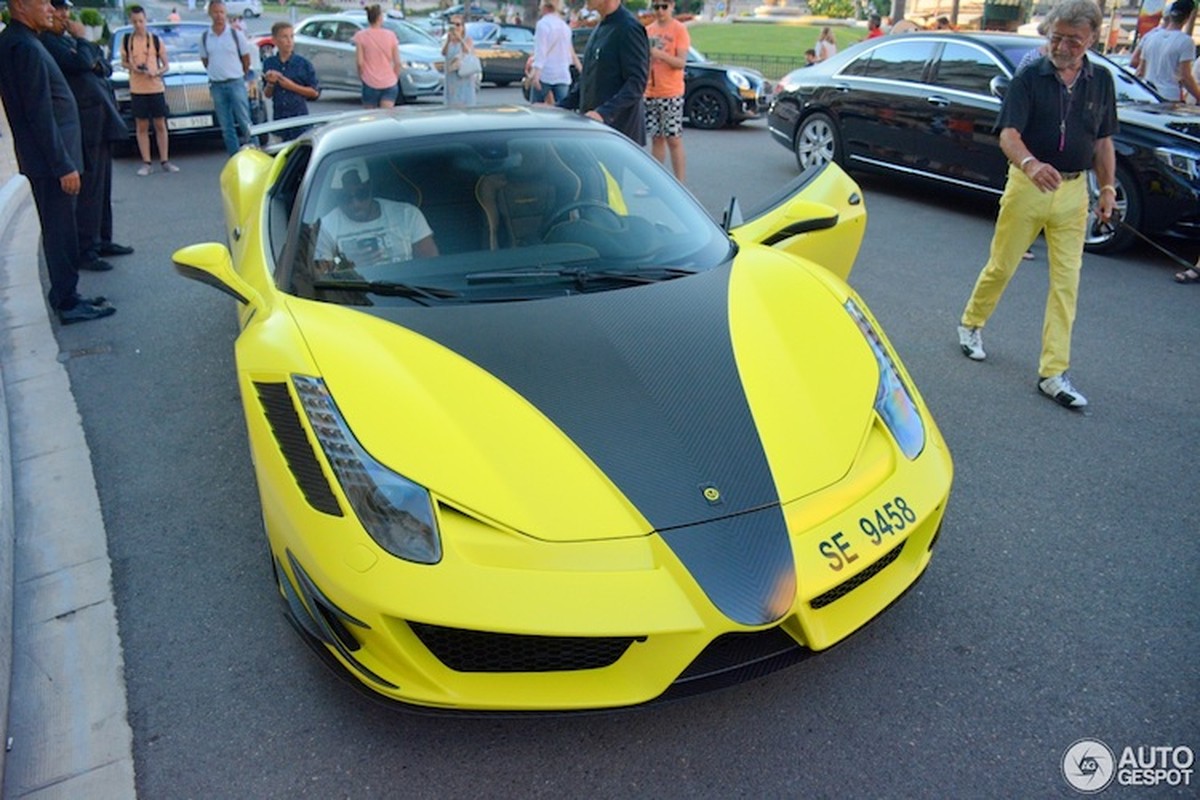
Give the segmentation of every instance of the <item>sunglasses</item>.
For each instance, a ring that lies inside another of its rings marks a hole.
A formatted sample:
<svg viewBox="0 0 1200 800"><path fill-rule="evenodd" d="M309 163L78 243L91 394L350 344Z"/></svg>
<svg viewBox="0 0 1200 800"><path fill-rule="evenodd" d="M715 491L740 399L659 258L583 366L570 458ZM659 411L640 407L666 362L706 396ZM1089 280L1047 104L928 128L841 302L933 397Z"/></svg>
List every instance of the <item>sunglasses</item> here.
<svg viewBox="0 0 1200 800"><path fill-rule="evenodd" d="M360 201L368 200L372 197L370 187L363 186L352 189L348 191L349 196L351 200Z"/></svg>
<svg viewBox="0 0 1200 800"><path fill-rule="evenodd" d="M670 8L670 4L659 4L657 3L652 5L653 10L665 10Z"/></svg>

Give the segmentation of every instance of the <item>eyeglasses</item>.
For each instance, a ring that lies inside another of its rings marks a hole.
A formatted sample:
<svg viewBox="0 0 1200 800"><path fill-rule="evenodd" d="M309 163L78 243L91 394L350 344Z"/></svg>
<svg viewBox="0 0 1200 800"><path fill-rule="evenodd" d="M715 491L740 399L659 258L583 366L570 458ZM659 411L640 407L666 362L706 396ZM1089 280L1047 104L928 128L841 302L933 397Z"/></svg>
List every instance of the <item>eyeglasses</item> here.
<svg viewBox="0 0 1200 800"><path fill-rule="evenodd" d="M1062 45L1072 50L1081 50L1087 46L1083 39L1072 36L1065 36L1054 34L1048 37L1050 43L1053 48Z"/></svg>

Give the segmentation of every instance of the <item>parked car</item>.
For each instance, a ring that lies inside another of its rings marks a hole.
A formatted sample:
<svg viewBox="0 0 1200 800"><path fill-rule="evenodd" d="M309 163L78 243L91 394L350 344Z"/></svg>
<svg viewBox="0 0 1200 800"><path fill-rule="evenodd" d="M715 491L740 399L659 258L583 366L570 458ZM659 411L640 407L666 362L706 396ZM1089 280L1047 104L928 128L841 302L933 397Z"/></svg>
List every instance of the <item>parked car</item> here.
<svg viewBox="0 0 1200 800"><path fill-rule="evenodd" d="M295 51L312 62L323 90L361 91L362 84L358 74L355 45L352 41L354 34L368 26L365 12L350 11L341 13L316 15L301 20L295 31ZM442 45L433 35L407 21L385 15L382 25L396 34L399 41L401 57L404 66L400 83L404 102L443 95L444 88Z"/></svg>
<svg viewBox="0 0 1200 800"><path fill-rule="evenodd" d="M163 79L169 114L166 121L171 136L196 135L221 136L221 130L216 120L206 69L200 59L201 38L211 25L203 22L181 22L177 23L148 23L147 30L157 36L168 53L169 70ZM120 62L125 39L133 33L133 26L123 26L112 31L108 53L113 72L111 79L119 110L129 128L131 141L135 138L128 73ZM257 49L252 46L250 51L252 71L247 80L252 122L256 124L265 122L267 117L259 79L261 64Z"/></svg>
<svg viewBox="0 0 1200 800"><path fill-rule="evenodd" d="M850 169L882 171L921 178L998 195L1002 193L1008 166L994 129L1005 89L1024 55L1045 43L1041 38L998 33L923 32L871 40L852 46L825 62L789 73L781 82L768 116L769 129L776 141L794 151L801 170L833 160ZM1117 207L1124 222L1146 234L1167 232L1200 238L1200 107L1166 102L1132 74L1098 53L1089 53L1092 64L1111 73L1116 87L1120 132L1115 135ZM1130 245L1136 236L1122 226L1088 225L1087 248L1094 252L1116 252ZM1093 209L1100 190L1093 174L1088 174Z"/></svg>
<svg viewBox="0 0 1200 800"><path fill-rule="evenodd" d="M648 153L607 125L548 109L514 105L476 108L410 107L351 114L315 129L275 156L247 148L220 172L228 242L187 246L172 255L180 274L224 290L240 304L235 363L276 588L297 629L319 655L387 699L443 709L580 709L634 705L747 680L829 648L886 610L920 578L931 560L951 490L951 456L925 404L866 304L846 282L866 227L859 187L835 164L808 171L727 231Z"/></svg>
<svg viewBox="0 0 1200 800"><path fill-rule="evenodd" d="M484 20L489 21L494 19L493 14L481 6L472 3L469 7L462 3L429 13L429 18L440 20L444 22L455 16L463 16L466 21Z"/></svg>
<svg viewBox="0 0 1200 800"><path fill-rule="evenodd" d="M522 80L526 62L534 48L534 29L523 26L483 21L467 23L466 31L472 40L483 67L482 80L503 87Z"/></svg>
<svg viewBox="0 0 1200 800"><path fill-rule="evenodd" d="M689 50L685 70L685 95L684 110L685 122L699 129L718 129L756 118L767 109L772 90L770 83L759 71L744 67L724 65L711 62L694 47ZM573 45L580 58L584 56L592 28L582 27L573 30Z"/></svg>
<svg viewBox="0 0 1200 800"><path fill-rule="evenodd" d="M262 16L262 7L261 0L224 0L228 17L256 18ZM205 7L207 10L207 3Z"/></svg>

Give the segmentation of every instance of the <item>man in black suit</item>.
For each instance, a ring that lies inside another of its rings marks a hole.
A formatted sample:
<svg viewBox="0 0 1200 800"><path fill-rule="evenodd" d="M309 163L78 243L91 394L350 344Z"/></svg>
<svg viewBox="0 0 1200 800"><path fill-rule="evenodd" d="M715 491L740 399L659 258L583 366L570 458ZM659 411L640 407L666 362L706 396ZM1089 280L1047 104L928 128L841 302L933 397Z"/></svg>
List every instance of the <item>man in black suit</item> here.
<svg viewBox="0 0 1200 800"><path fill-rule="evenodd" d="M587 0L587 8L600 14L602 19L589 37L584 57L581 76L558 107L576 111L619 130L640 146L646 143L646 132L644 95L649 73L650 51L645 26L618 0Z"/></svg>
<svg viewBox="0 0 1200 800"><path fill-rule="evenodd" d="M63 324L99 319L115 313L115 309L100 298L86 298L78 296L78 244L74 205L81 186L80 168L83 162L80 122L75 99L62 72L38 39L39 32L51 29L52 11L49 0L10 0L10 23L0 34L0 93L12 132L19 169L30 182L42 229L43 249L47 263L50 282L49 302Z"/></svg>
<svg viewBox="0 0 1200 800"><path fill-rule="evenodd" d="M112 165L111 142L128 139L128 130L120 116L108 78L111 68L100 47L85 38L83 26L70 18L71 0L51 0L53 11L53 28L40 35L41 41L63 72L75 97L82 126L84 165L76 208L80 261L78 267L83 270L106 271L113 267L100 256L132 253L133 249L112 242L112 216L111 203Z"/></svg>

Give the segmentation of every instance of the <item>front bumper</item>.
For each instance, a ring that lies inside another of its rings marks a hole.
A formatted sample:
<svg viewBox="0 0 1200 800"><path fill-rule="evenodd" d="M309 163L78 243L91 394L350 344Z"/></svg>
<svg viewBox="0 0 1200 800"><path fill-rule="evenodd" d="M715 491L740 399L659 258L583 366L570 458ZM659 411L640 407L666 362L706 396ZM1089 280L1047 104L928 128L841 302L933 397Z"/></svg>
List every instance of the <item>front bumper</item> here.
<svg viewBox="0 0 1200 800"><path fill-rule="evenodd" d="M539 542L440 501L436 503L444 550L442 561L433 566L408 563L381 553L350 513L341 517L319 512L307 503L254 399L248 419L265 521L281 590L295 622L360 682L382 695L404 703L448 709L510 710L584 709L635 705L744 677L785 664L840 641L884 610L920 577L928 563L945 510L952 470L949 455L932 422L926 450L912 463L902 458L880 423L866 436L854 470L835 486L782 506L795 564L795 594L781 599L782 617L771 625L743 627L719 613L661 536L569 543ZM912 520L874 542L862 524L901 498Z"/></svg>

